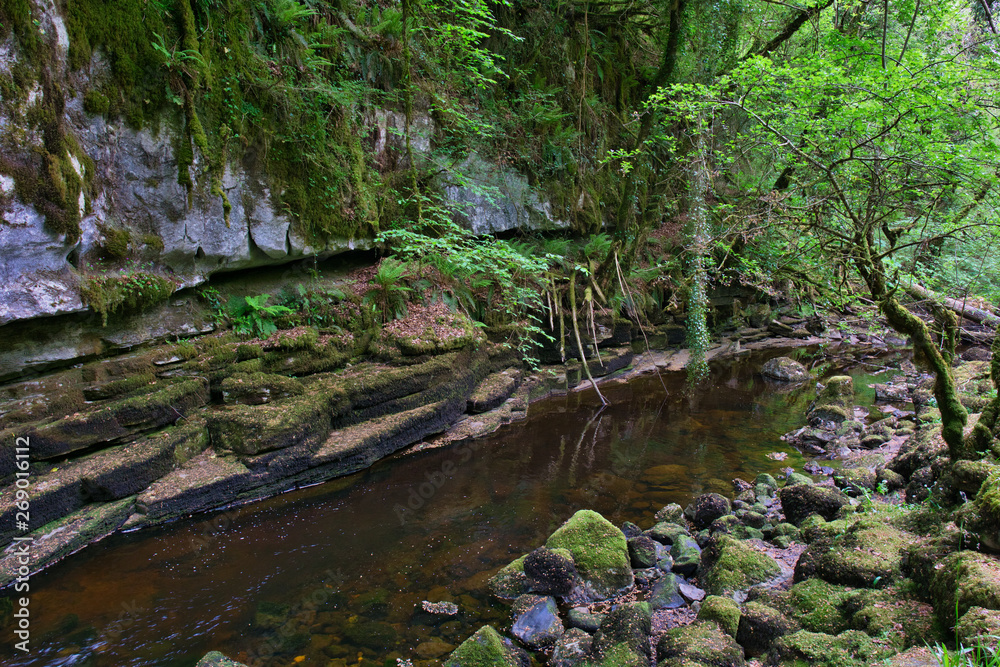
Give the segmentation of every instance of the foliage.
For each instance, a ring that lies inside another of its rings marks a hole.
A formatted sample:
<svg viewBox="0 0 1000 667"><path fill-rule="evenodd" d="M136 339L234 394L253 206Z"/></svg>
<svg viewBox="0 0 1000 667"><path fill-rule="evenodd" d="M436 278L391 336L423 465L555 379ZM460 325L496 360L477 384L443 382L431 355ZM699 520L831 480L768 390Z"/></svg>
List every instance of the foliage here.
<svg viewBox="0 0 1000 667"><path fill-rule="evenodd" d="M177 287L171 280L145 271L130 269L118 275L87 276L82 282L80 288L81 295L85 303L101 315L103 326L107 325L109 318L112 314L132 314L159 303L166 301Z"/></svg>
<svg viewBox="0 0 1000 667"><path fill-rule="evenodd" d="M995 648L985 643L980 643L975 646L969 647L959 645L956 649L952 649L937 643L932 649L934 655L941 667L1000 667L1000 656Z"/></svg>
<svg viewBox="0 0 1000 667"><path fill-rule="evenodd" d="M226 312L233 325L234 331L243 336L264 338L277 331L275 319L285 315L289 315L293 312L289 307L278 305L266 306L267 302L270 298L270 294L262 294L257 296L233 297L226 303Z"/></svg>
<svg viewBox="0 0 1000 667"><path fill-rule="evenodd" d="M405 296L412 289L402 284L409 271L407 264L391 258L382 259L372 280L376 286L365 296L365 302L371 305L379 315L383 324L391 320L403 317L406 313L406 303Z"/></svg>

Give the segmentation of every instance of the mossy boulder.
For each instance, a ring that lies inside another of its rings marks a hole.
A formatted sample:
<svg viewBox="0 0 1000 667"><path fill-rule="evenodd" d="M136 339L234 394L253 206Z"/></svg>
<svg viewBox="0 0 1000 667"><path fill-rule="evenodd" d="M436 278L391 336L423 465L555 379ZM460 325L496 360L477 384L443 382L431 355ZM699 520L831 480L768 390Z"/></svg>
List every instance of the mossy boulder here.
<svg viewBox="0 0 1000 667"><path fill-rule="evenodd" d="M798 525L811 514L818 514L828 521L835 518L841 507L849 503L847 496L837 489L828 487L809 484L799 484L792 486L786 486L780 490L779 495L782 508L788 521L793 524Z"/></svg>
<svg viewBox="0 0 1000 667"><path fill-rule="evenodd" d="M683 509L678 503L670 503L659 510L655 513L654 518L657 523L665 522L668 523L679 524L683 518Z"/></svg>
<svg viewBox="0 0 1000 667"><path fill-rule="evenodd" d="M835 376L827 379L825 385L814 404L810 407L808 415L810 423L815 426L832 423L838 425L853 419L852 409L854 394L853 379L849 376Z"/></svg>
<svg viewBox="0 0 1000 667"><path fill-rule="evenodd" d="M684 527L676 523L664 521L658 523L643 533L648 537L662 544L670 546L681 538L690 536L689 531Z"/></svg>
<svg viewBox="0 0 1000 667"><path fill-rule="evenodd" d="M542 547L533 551L526 556L523 563L525 574L528 578L530 589L535 592L559 596L569 595L578 580L578 575L571 555L565 550L552 550Z"/></svg>
<svg viewBox="0 0 1000 667"><path fill-rule="evenodd" d="M894 648L859 631L850 630L835 636L801 630L782 637L776 641L774 649L775 658L795 664L803 663L815 667L851 667L876 664L897 652Z"/></svg>
<svg viewBox="0 0 1000 667"><path fill-rule="evenodd" d="M796 621L787 617L775 608L756 602L749 602L745 605L739 621L736 637L737 642L743 647L747 657L754 657L759 656L767 652L778 638L799 630L800 626Z"/></svg>
<svg viewBox="0 0 1000 667"><path fill-rule="evenodd" d="M700 607L697 618L702 621L712 621L718 624L721 629L730 636L735 637L737 632L741 614L740 609L734 600L728 597L710 595L705 598Z"/></svg>
<svg viewBox="0 0 1000 667"><path fill-rule="evenodd" d="M702 553L699 575L701 584L705 591L712 595L729 595L737 591L746 589L755 584L762 583L780 574L781 568L773 559L744 542L723 534L717 534L711 538Z"/></svg>
<svg viewBox="0 0 1000 667"><path fill-rule="evenodd" d="M784 599L786 612L794 616L806 630L831 634L838 634L850 627L850 621L841 608L850 593L849 589L829 583L819 578L804 581L793 585Z"/></svg>
<svg viewBox="0 0 1000 667"><path fill-rule="evenodd" d="M630 653L646 656L647 661L651 656L650 638L651 634L652 612L650 605L644 602L633 602L618 605L605 616L593 640L593 653L598 656L606 656L613 653L620 647L626 647Z"/></svg>
<svg viewBox="0 0 1000 667"><path fill-rule="evenodd" d="M955 627L955 636L957 641L965 647L982 647L996 651L1000 640L1000 611L987 609L980 607L971 607L959 620Z"/></svg>
<svg viewBox="0 0 1000 667"><path fill-rule="evenodd" d="M776 357L765 362L761 369L761 374L766 378L782 382L801 382L809 378L809 374L806 368L799 362L787 357Z"/></svg>
<svg viewBox="0 0 1000 667"><path fill-rule="evenodd" d="M549 663L550 667L573 667L581 662L591 650L593 638L590 634L578 628L571 628L560 636L556 642Z"/></svg>
<svg viewBox="0 0 1000 667"><path fill-rule="evenodd" d="M817 576L831 583L866 588L884 588L901 577L901 564L906 547L916 540L915 536L892 526L877 516L860 516L853 520L842 534L832 538L826 538L815 541L800 557L795 570L795 581L801 581L810 577Z"/></svg>
<svg viewBox="0 0 1000 667"><path fill-rule="evenodd" d="M841 610L850 617L850 628L863 631L872 637L877 638L899 650L947 640L936 621L932 608L927 604L909 597L898 588L878 590L857 590L844 595Z"/></svg>
<svg viewBox="0 0 1000 667"><path fill-rule="evenodd" d="M195 667L247 667L242 663L237 662L227 657L218 651L214 651L207 654L201 658Z"/></svg>
<svg viewBox="0 0 1000 667"><path fill-rule="evenodd" d="M626 539L622 531L596 512L589 510L579 510L548 538L545 546L550 549L567 549L571 554L576 568L582 579L584 595L597 600L605 599L632 586L634 582Z"/></svg>
<svg viewBox="0 0 1000 667"><path fill-rule="evenodd" d="M953 469L953 476L959 475L964 471L964 477L979 477L978 473L987 472L986 477L980 484L971 511L969 525L981 538L985 544L994 549L1000 547L1000 470L996 470L996 466L990 466L990 470L983 466L968 465L963 467L957 464L972 464L985 462L958 462Z"/></svg>
<svg viewBox="0 0 1000 667"><path fill-rule="evenodd" d="M691 661L719 667L741 667L746 664L742 648L732 637L721 630L719 625L710 621L697 621L689 625L670 629L660 637L657 646L657 659L663 667L671 666L683 661Z"/></svg>
<svg viewBox="0 0 1000 667"><path fill-rule="evenodd" d="M497 597L502 599L513 600L528 591L530 587L527 575L524 570L524 562L527 556L522 556L504 567L489 580L488 584L492 593Z"/></svg>
<svg viewBox="0 0 1000 667"><path fill-rule="evenodd" d="M655 567L657 562L657 544L653 539L643 535L630 538L627 540L631 564L635 568L646 568Z"/></svg>
<svg viewBox="0 0 1000 667"><path fill-rule="evenodd" d="M672 570L685 576L693 575L698 569L701 563L701 549L696 541L692 538L685 535L680 537L671 545L670 552L670 557L672 560Z"/></svg>
<svg viewBox="0 0 1000 667"><path fill-rule="evenodd" d="M845 468L834 473L833 478L837 487L841 489L850 496L855 497L862 495L866 491L870 491L874 490L877 484L877 476L874 470L866 468Z"/></svg>
<svg viewBox="0 0 1000 667"><path fill-rule="evenodd" d="M684 514L694 525L699 530L707 527L717 519L730 513L731 509L729 500L720 494L714 493L706 493L698 496L685 509Z"/></svg>
<svg viewBox="0 0 1000 667"><path fill-rule="evenodd" d="M525 651L514 645L512 641L503 637L491 626L487 625L482 627L474 634L462 643L444 662L444 667L528 667L531 663L530 658Z"/></svg>
<svg viewBox="0 0 1000 667"><path fill-rule="evenodd" d="M1000 562L996 557L972 551L962 551L950 555L940 562L931 584L931 594L935 610L942 623L947 627L951 627L974 606L990 610L1000 610Z"/></svg>

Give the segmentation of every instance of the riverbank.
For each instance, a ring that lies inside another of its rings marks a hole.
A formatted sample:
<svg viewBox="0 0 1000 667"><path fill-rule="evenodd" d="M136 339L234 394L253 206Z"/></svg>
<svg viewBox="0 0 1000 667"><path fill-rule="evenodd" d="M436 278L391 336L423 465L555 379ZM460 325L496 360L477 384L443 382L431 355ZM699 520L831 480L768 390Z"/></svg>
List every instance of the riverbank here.
<svg viewBox="0 0 1000 667"><path fill-rule="evenodd" d="M938 665L942 652L957 646L996 650L1000 626L1000 563L989 548L999 467L989 460L948 465L936 407L928 400L928 379L912 371L907 378L876 388L890 416L873 421L855 403L850 377L830 377L808 412L806 425L788 436L841 455L844 466L819 483L790 469L782 483L769 475L734 481L735 499L713 493L697 497L686 509L674 504L616 528L596 512L578 511L539 548L504 567L489 583L495 596L512 601L508 639L485 625L444 661L450 667L528 664L528 650L550 665L647 665L652 659L662 666L823 665ZM967 404L981 406L991 394L989 363L970 360L955 370Z"/></svg>

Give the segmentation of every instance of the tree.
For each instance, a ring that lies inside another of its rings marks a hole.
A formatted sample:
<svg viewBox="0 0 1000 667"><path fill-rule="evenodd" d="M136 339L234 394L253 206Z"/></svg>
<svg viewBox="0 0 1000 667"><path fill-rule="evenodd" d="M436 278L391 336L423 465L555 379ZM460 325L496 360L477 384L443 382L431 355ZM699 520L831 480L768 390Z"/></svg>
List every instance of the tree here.
<svg viewBox="0 0 1000 667"><path fill-rule="evenodd" d="M816 239L823 254L855 270L892 327L912 339L917 359L936 374L934 391L942 416L942 432L953 460L978 455L962 435L968 414L959 401L950 369L955 316L942 308L935 311L942 340L936 342L928 325L901 304L896 293L912 268L913 250L935 240L999 234L991 216L997 195L998 123L994 103L997 60L989 39L975 33L958 2L948 2L922 14L914 7L911 21L890 34L891 15L868 16L869 29L832 27L823 33L813 53L781 65L768 57L753 57L710 85L683 85L661 90L654 102L675 119L713 118L708 128L715 133L731 127L732 142L717 145L715 159L733 187L738 172L748 168L765 174L757 183L782 183L783 191L742 192L757 204L755 214Z"/></svg>

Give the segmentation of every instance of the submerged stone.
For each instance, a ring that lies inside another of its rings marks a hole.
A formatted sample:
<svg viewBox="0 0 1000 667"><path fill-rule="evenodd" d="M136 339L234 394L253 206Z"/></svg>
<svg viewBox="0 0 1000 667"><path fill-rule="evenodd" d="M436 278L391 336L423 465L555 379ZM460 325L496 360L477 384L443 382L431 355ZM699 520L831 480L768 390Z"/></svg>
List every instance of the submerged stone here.
<svg viewBox="0 0 1000 667"><path fill-rule="evenodd" d="M247 667L243 663L239 663L227 657L219 651L214 651L207 654L201 658L195 667Z"/></svg>

